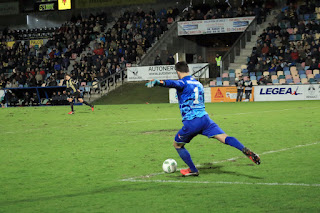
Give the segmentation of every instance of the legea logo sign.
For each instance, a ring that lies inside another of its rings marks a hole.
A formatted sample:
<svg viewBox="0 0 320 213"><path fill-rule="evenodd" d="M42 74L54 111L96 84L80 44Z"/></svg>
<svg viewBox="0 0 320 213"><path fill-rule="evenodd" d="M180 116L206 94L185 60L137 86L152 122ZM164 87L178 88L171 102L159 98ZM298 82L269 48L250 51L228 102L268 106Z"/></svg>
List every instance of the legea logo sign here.
<svg viewBox="0 0 320 213"><path fill-rule="evenodd" d="M287 94L294 95L300 95L303 94L299 92L299 87L298 87L294 90L293 88L289 87L290 88L281 87L277 87L275 88L261 88L260 91L260 95L289 95Z"/></svg>

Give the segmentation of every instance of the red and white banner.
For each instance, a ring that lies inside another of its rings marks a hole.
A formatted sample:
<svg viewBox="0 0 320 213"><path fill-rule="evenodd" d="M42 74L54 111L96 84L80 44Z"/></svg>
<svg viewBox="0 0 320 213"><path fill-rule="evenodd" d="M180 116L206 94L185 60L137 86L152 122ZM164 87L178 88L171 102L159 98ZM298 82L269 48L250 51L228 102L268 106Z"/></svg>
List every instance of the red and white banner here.
<svg viewBox="0 0 320 213"><path fill-rule="evenodd" d="M241 32L245 31L249 24L253 21L255 17L240 17L238 18L214 19L206 20L187 21L183 22L178 22L178 36L189 35L213 34L222 33Z"/></svg>

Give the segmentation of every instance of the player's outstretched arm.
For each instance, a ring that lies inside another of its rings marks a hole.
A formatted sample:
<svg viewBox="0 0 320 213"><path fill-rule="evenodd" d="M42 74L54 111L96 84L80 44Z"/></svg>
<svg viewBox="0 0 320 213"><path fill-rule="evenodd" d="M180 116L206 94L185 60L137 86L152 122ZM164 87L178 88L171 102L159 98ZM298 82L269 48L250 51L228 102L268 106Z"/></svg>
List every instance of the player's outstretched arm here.
<svg viewBox="0 0 320 213"><path fill-rule="evenodd" d="M164 86L165 84L165 82L161 80L153 79L155 80L152 80L145 84L146 87L151 88L155 86Z"/></svg>

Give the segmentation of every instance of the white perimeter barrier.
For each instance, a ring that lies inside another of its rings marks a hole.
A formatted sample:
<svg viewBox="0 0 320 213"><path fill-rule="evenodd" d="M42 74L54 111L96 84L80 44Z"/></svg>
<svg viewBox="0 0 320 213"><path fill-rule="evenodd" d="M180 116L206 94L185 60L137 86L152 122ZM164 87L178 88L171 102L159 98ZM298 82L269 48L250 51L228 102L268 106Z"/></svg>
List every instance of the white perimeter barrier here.
<svg viewBox="0 0 320 213"><path fill-rule="evenodd" d="M302 100L320 100L320 85L318 84L309 84L307 85L281 85L259 86L255 86L254 93L254 101L281 101Z"/></svg>
<svg viewBox="0 0 320 213"><path fill-rule="evenodd" d="M283 101L306 100L320 100L320 84L308 84L306 85L278 85L258 86L254 86L254 101ZM214 87L205 88L205 102L218 102L215 99ZM175 89L169 89L169 103L178 103L178 101ZM219 102L225 102L222 98ZM221 95L227 96L227 94L223 94ZM223 91L220 86L221 91ZM212 94L210 94L213 93L213 97Z"/></svg>

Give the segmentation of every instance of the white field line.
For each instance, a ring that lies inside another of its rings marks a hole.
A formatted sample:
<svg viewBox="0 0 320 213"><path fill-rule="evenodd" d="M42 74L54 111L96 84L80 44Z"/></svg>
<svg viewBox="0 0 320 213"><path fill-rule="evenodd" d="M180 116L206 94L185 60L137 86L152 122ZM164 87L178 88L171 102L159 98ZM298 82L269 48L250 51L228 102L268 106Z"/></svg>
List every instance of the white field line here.
<svg viewBox="0 0 320 213"><path fill-rule="evenodd" d="M145 180L129 179L125 179L120 181L135 182L147 182L166 183L183 183L202 184L221 184L240 185L258 185L277 186L299 186L316 187L320 187L320 184L315 184L297 183L276 183L278 182L270 183L261 183L239 182L233 182L215 181L191 181L173 180Z"/></svg>
<svg viewBox="0 0 320 213"><path fill-rule="evenodd" d="M320 184L315 184L295 183L257 183L237 182L229 182L217 181L213 182L205 181L184 181L164 180L136 180L139 178L147 178L163 174L166 174L163 172L159 173L156 173L142 176L129 178L125 179L121 179L120 181L137 182L171 182L192 183L200 183L227 184L231 184L256 185L282 185L303 186L311 186L320 187ZM308 144L297 145L293 147L283 148L283 149L267 151L259 154L260 155L265 155L280 152L286 151L298 148L305 147L313 145L320 144L320 141ZM211 164L215 164L232 161L238 159L243 158L246 156L242 156L240 157L236 157L224 160L211 162ZM196 165L198 167L202 165Z"/></svg>
<svg viewBox="0 0 320 213"><path fill-rule="evenodd" d="M220 114L214 115L215 117L220 116L240 115L252 114L259 113L264 113L275 112L291 110L296 110L313 109L320 108L320 107L308 107L304 108L292 108L286 109L272 110L262 111L250 112L238 113L224 114ZM128 124L135 123L160 121L173 120L181 120L181 118L177 118L179 117L175 118L166 118L152 119L148 119L132 121L122 121L116 122L113 124ZM0 134L13 134L25 132L29 132L41 130L51 128L49 129L56 128L58 129L65 128L64 126L57 126L53 127L49 125L46 127L42 127L44 128L37 127L34 129L28 129L24 131L15 132L11 131L6 132L2 133L0 131ZM85 127L89 125L86 125L82 127Z"/></svg>

